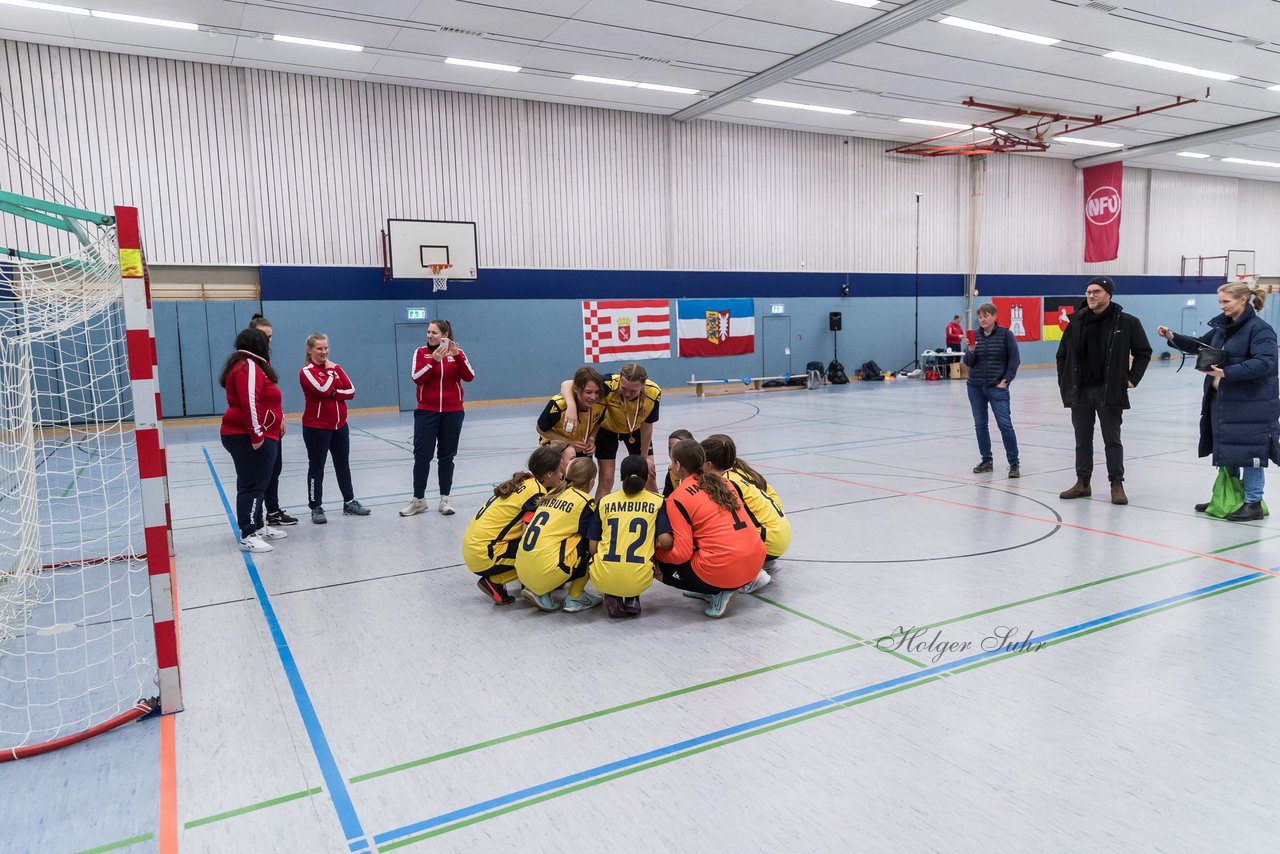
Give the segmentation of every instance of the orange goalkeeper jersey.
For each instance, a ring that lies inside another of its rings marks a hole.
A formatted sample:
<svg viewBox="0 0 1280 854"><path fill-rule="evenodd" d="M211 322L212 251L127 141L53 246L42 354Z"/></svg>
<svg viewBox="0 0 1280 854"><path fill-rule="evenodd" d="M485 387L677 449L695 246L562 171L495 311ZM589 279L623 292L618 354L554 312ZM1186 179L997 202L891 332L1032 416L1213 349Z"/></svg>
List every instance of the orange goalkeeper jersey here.
<svg viewBox="0 0 1280 854"><path fill-rule="evenodd" d="M766 557L766 549L759 533L741 506L733 511L726 510L713 502L698 486L697 475L685 478L666 501L666 508L674 539L673 549L657 551L658 560L674 564L690 562L696 575L710 585L726 589L741 587L756 578Z"/></svg>

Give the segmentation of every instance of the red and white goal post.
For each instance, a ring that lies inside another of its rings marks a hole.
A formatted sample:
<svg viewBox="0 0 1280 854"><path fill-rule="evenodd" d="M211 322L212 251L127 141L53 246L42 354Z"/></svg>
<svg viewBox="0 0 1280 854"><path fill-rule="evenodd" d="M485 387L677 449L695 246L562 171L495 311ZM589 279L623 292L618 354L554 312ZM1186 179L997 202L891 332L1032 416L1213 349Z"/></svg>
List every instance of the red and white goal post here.
<svg viewBox="0 0 1280 854"><path fill-rule="evenodd" d="M149 282L136 208L116 207L114 217L0 192L5 211L76 234L81 246L64 255L47 256L13 250L0 253L0 761L24 758L76 742L155 712L171 713L182 708L167 471Z"/></svg>

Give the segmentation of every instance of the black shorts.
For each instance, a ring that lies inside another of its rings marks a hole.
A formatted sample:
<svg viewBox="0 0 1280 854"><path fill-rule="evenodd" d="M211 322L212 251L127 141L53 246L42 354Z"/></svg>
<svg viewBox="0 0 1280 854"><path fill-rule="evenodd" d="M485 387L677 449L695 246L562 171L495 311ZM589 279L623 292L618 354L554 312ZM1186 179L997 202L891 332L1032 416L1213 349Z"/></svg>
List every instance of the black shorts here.
<svg viewBox="0 0 1280 854"><path fill-rule="evenodd" d="M641 454L639 432L632 434L621 434L601 428L596 434L595 445L596 443L595 458L599 460L616 460L620 443L624 444L629 455ZM652 444L650 444L647 456L653 456Z"/></svg>

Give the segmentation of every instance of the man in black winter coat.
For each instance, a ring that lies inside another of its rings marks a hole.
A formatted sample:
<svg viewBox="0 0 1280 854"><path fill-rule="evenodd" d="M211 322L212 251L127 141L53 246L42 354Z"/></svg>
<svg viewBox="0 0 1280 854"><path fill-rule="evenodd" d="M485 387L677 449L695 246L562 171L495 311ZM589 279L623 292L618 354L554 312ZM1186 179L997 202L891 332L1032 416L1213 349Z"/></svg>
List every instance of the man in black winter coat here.
<svg viewBox="0 0 1280 854"><path fill-rule="evenodd" d="M1150 362L1152 350L1140 320L1124 312L1119 304L1112 301L1114 282L1110 277L1103 276L1091 279L1086 288L1085 299L1072 316L1060 342L1056 357L1059 385L1064 406L1071 409L1076 446L1076 484L1059 495L1064 500L1091 496L1090 484L1093 466L1093 441L1095 417L1101 426L1112 504L1128 504L1123 485L1124 469L1121 429L1123 410L1129 408L1128 390L1136 387Z"/></svg>

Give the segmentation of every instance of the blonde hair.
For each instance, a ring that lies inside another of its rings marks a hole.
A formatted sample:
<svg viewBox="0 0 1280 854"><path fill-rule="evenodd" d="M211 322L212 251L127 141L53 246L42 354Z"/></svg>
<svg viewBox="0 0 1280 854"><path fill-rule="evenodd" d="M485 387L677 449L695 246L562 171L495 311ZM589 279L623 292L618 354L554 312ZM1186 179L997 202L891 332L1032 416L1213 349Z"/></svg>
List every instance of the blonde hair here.
<svg viewBox="0 0 1280 854"><path fill-rule="evenodd" d="M1244 282L1240 281L1223 284L1218 289L1218 293L1224 293L1236 299L1243 299L1251 302L1255 311L1260 311L1264 308L1266 291L1258 286L1251 286Z"/></svg>
<svg viewBox="0 0 1280 854"><path fill-rule="evenodd" d="M573 487L585 492L594 480L597 473L597 467L594 461L589 457L576 457L567 468L564 478L559 485L549 492L543 497L542 502L558 496L569 488Z"/></svg>
<svg viewBox="0 0 1280 854"><path fill-rule="evenodd" d="M310 361L310 351L318 340L327 340L329 336L321 332L313 332L306 338L306 352L304 358L304 365Z"/></svg>

